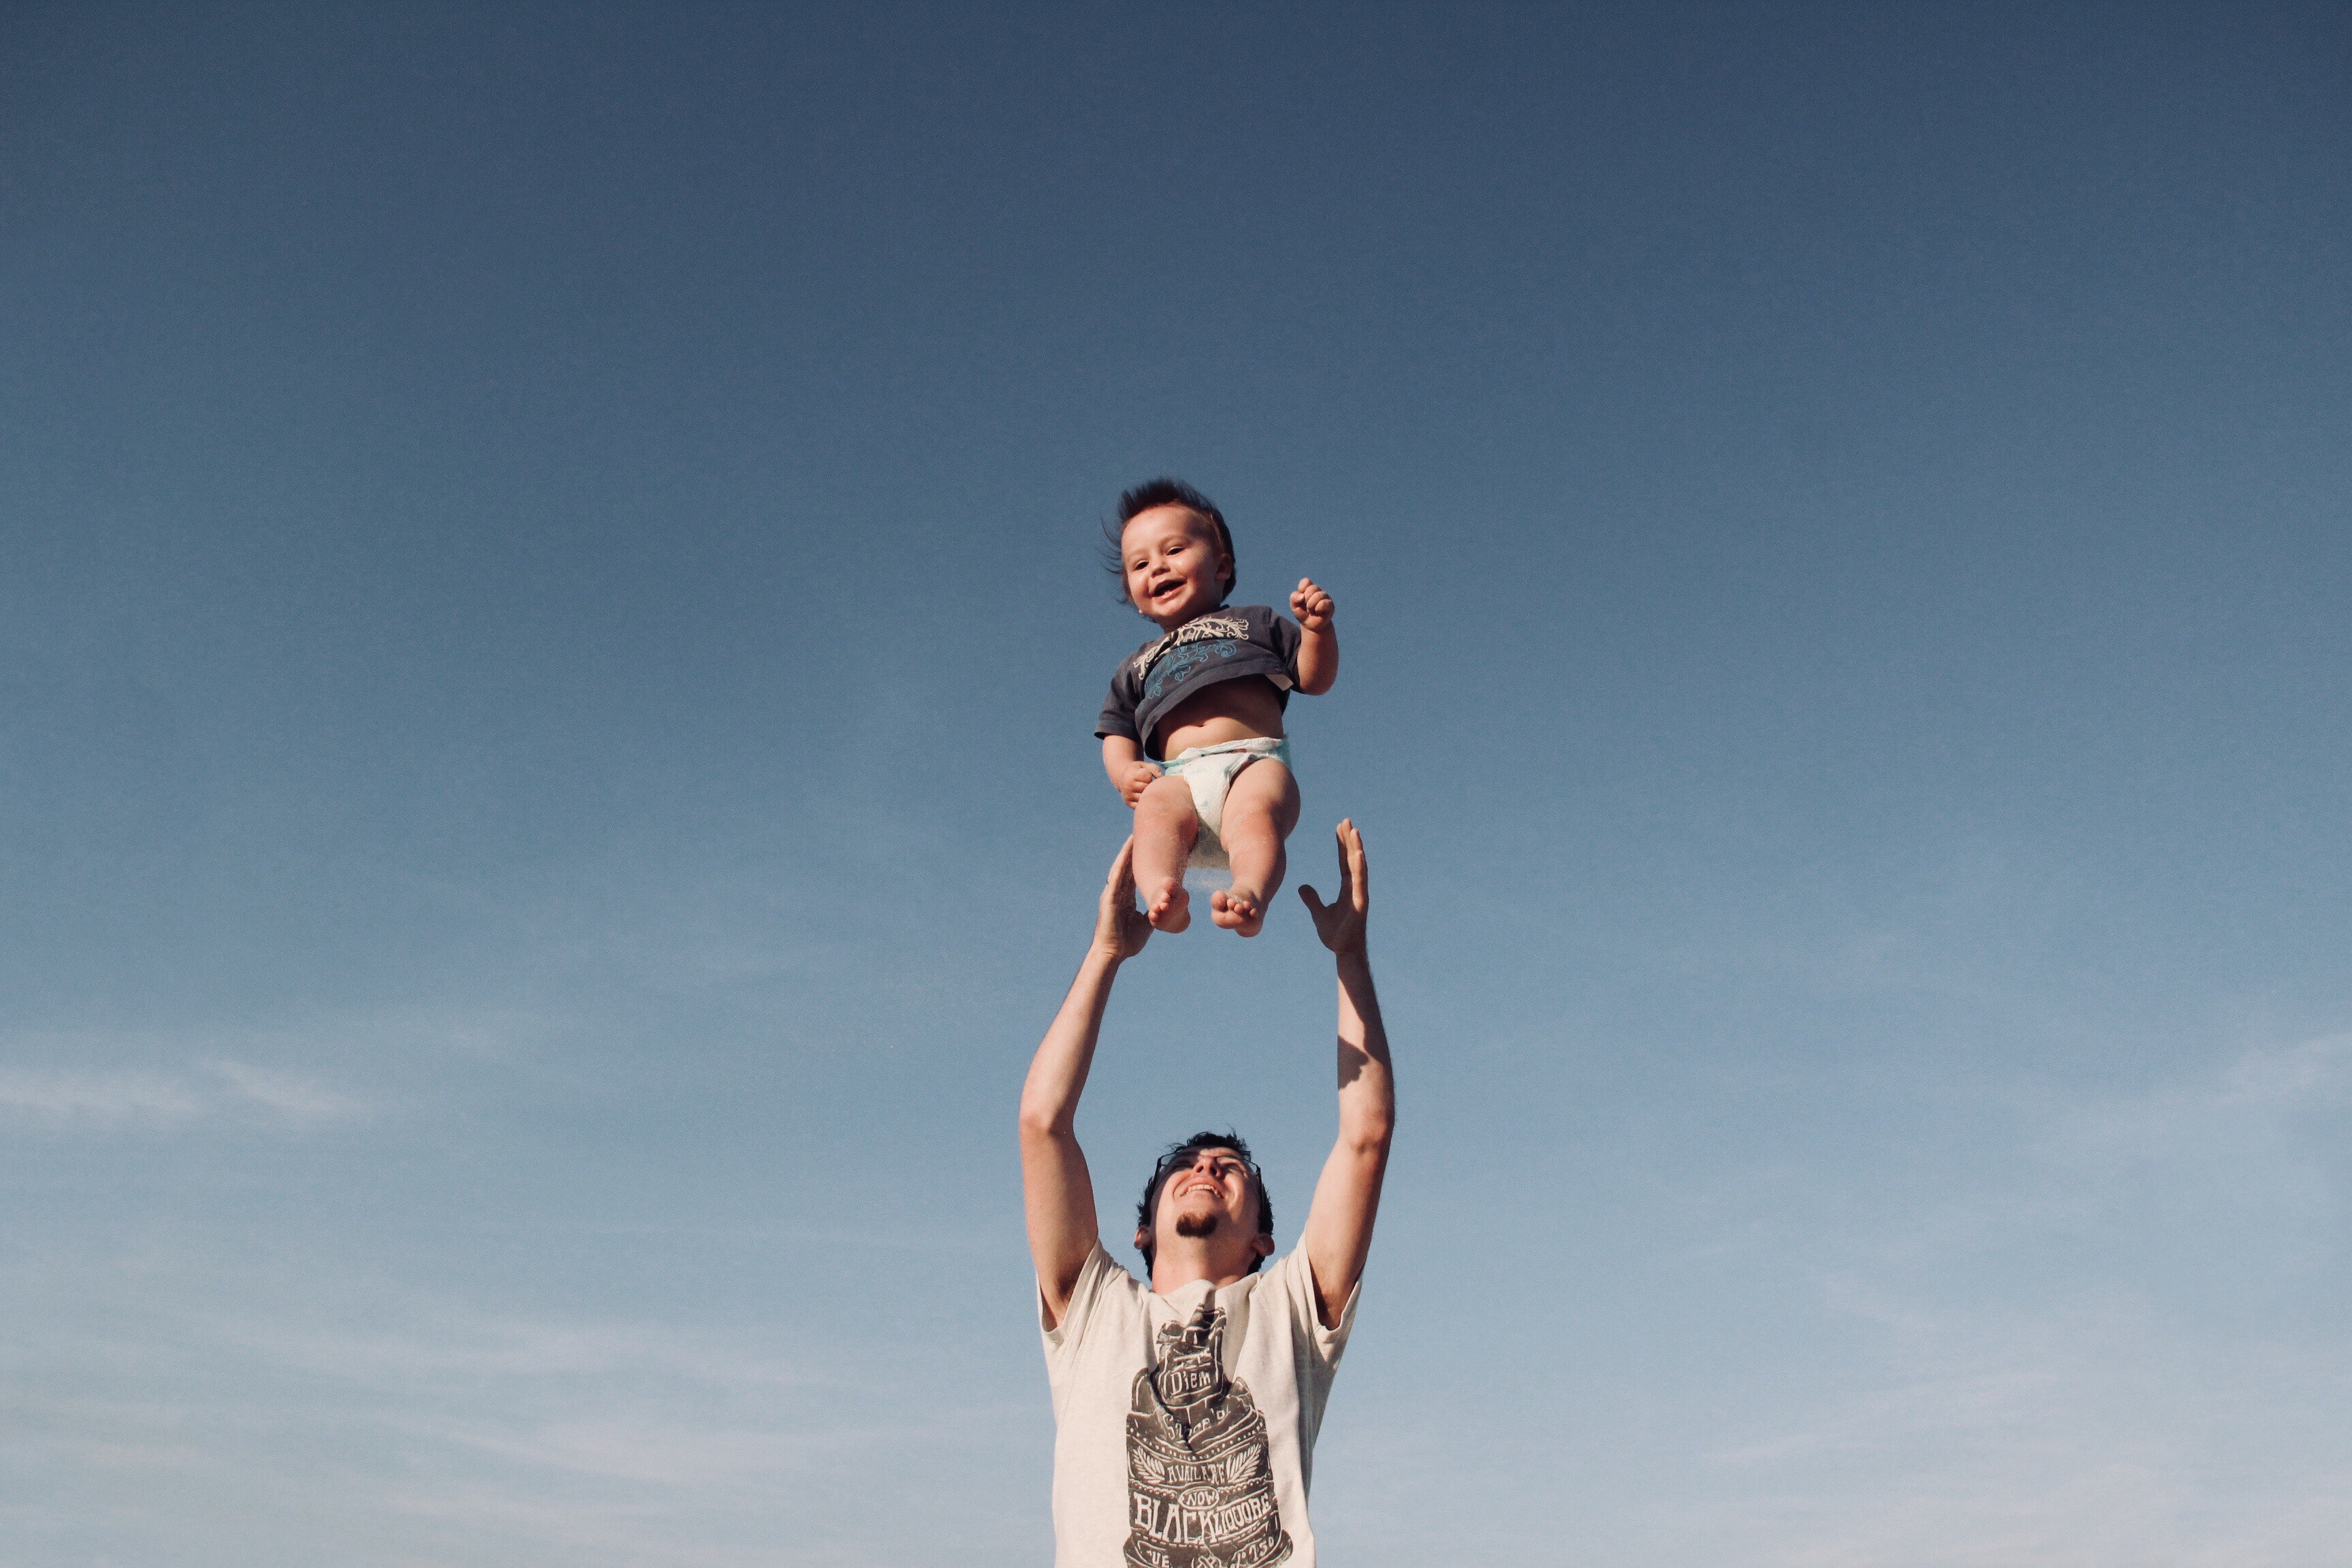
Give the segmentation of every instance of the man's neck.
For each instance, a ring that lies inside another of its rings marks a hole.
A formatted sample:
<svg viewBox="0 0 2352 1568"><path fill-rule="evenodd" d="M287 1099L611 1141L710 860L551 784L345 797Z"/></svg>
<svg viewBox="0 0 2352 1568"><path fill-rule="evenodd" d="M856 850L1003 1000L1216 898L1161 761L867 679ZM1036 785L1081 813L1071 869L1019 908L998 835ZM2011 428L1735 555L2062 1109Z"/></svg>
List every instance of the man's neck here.
<svg viewBox="0 0 2352 1568"><path fill-rule="evenodd" d="M1157 1253L1151 1273L1151 1289L1156 1295L1167 1296L1197 1280L1207 1279L1219 1290L1249 1276L1251 1259L1247 1255L1236 1259L1229 1256L1212 1256L1204 1249L1186 1248L1181 1253L1164 1245Z"/></svg>

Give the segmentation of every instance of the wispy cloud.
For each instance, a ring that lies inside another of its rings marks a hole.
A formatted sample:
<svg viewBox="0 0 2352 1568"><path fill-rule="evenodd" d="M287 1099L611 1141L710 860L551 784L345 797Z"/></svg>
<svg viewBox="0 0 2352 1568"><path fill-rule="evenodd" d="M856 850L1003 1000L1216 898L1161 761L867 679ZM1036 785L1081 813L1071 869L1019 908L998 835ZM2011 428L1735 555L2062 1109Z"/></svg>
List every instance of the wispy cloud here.
<svg viewBox="0 0 2352 1568"><path fill-rule="evenodd" d="M289 1121L315 1122L340 1120L362 1114L367 1108L361 1100L309 1079L265 1070L237 1062L224 1060L208 1064L208 1070L227 1088L229 1101L242 1107L258 1108Z"/></svg>
<svg viewBox="0 0 2352 1568"><path fill-rule="evenodd" d="M2084 1568L2120 1563L2311 1565L2336 1561L2352 1530L2352 1455L2339 1414L2352 1397L2352 1362L2337 1314L2308 1309L2341 1287L2332 1217L2340 1208L2340 1124L2352 1108L2352 1035L2245 1050L2126 1093L2044 1095L1995 1131L1977 1179L1929 1212L1898 1214L1895 1231L1820 1237L1819 1300L1847 1344L1822 1394L1723 1436L1707 1453L1714 1479L1697 1529L1722 1538L1710 1560L1782 1568L1854 1568L1888 1563Z"/></svg>
<svg viewBox="0 0 2352 1568"><path fill-rule="evenodd" d="M177 1029L73 1027L0 1031L0 1119L43 1123L63 1130L110 1131L220 1123L299 1129L365 1118L386 1110L384 1083L405 1067L415 1081L417 1064L433 1064L439 1083L453 1064L461 1070L528 1052L558 1025L546 1014L511 1007L360 1010L274 1023Z"/></svg>
<svg viewBox="0 0 2352 1568"><path fill-rule="evenodd" d="M247 1349L293 1368L370 1384L412 1388L420 1381L446 1377L472 1383L484 1378L573 1379L620 1374L656 1374L739 1393L831 1381L802 1364L717 1343L673 1324L443 1317L436 1325L398 1333L367 1334L328 1330L289 1331L276 1324L240 1334Z"/></svg>
<svg viewBox="0 0 2352 1568"><path fill-rule="evenodd" d="M518 1433L479 1428L445 1428L437 1434L443 1440L535 1468L603 1479L698 1489L803 1473L856 1444L849 1435L835 1428L814 1432L715 1427L674 1420L607 1418L545 1423Z"/></svg>
<svg viewBox="0 0 2352 1568"><path fill-rule="evenodd" d="M185 1124L204 1121L236 1121L307 1127L362 1115L367 1108L362 1100L310 1079L230 1060L217 1060L188 1071L0 1068L0 1113L59 1127L110 1130Z"/></svg>
<svg viewBox="0 0 2352 1568"><path fill-rule="evenodd" d="M2223 1062L2131 1094L2081 1100L2056 1099L2037 1112L2038 1135L2025 1152L2044 1178L2036 1205L2049 1217L2076 1224L2176 1224L2189 1213L2211 1217L2226 1209L2242 1216L2230 1226L2294 1225L2306 1232L2296 1249L2330 1245L2317 1232L2342 1205L2329 1148L2342 1144L2341 1125L2352 1110L2352 1036L2332 1036L2289 1047L2249 1049Z"/></svg>
<svg viewBox="0 0 2352 1568"><path fill-rule="evenodd" d="M205 1279L150 1280L161 1318L114 1307L86 1333L49 1333L0 1448L0 1479L63 1471L105 1510L131 1480L204 1511L203 1529L240 1540L251 1500L296 1490L366 1544L352 1560L737 1567L776 1561L780 1543L838 1535L837 1555L793 1549L793 1563L903 1561L909 1553L874 1542L916 1527L884 1502L909 1466L958 1474L1003 1467L1003 1434L1034 1424L1035 1398L992 1405L980 1389L902 1384L906 1352L802 1331L782 1351L772 1321L730 1329L681 1321L484 1311L448 1298L359 1289L329 1319L272 1300L255 1310L188 1312L185 1297ZM1034 1532L1036 1507L997 1509L990 1493L960 1537L982 1562L1019 1560L986 1546ZM89 1533L90 1522L22 1499L0 1502L0 1528ZM108 1270L111 1289L139 1285Z"/></svg>
<svg viewBox="0 0 2352 1568"><path fill-rule="evenodd" d="M180 1121L202 1113L205 1098L184 1079L152 1072L32 1071L0 1069L0 1109L58 1122L88 1121L110 1126L139 1121Z"/></svg>
<svg viewBox="0 0 2352 1568"><path fill-rule="evenodd" d="M1727 1549L1709 1557L1767 1568L1857 1568L1894 1563L1993 1568L2087 1568L2121 1563L2321 1565L2352 1532L2352 1479L2335 1414L2348 1392L2338 1351L2223 1344L2161 1324L2129 1302L2042 1314L1988 1310L1906 1313L1910 1328L1877 1348L1907 1376L1802 1412L1765 1439L1717 1449L1701 1532L1720 1532Z"/></svg>
<svg viewBox="0 0 2352 1568"><path fill-rule="evenodd" d="M2286 1049L2249 1051L2230 1066L2223 1078L2225 1096L2238 1101L2293 1107L2317 1107L2352 1104L2352 1033L2320 1038Z"/></svg>
<svg viewBox="0 0 2352 1568"><path fill-rule="evenodd" d="M2051 1115L2057 1136L2079 1145L2156 1153L2208 1140L2217 1129L2242 1129L2253 1121L2352 1106L2352 1035L2336 1035L2290 1047L2252 1048L2217 1067L2134 1094L2054 1107Z"/></svg>

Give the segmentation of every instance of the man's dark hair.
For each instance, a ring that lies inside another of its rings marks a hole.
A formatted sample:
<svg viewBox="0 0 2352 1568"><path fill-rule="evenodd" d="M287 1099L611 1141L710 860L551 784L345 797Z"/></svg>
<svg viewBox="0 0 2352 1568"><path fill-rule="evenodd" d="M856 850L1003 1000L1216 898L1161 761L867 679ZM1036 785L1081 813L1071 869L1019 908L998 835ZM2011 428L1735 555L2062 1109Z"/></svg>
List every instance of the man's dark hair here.
<svg viewBox="0 0 2352 1568"><path fill-rule="evenodd" d="M1258 1202L1258 1232L1270 1237L1273 1234L1271 1205L1262 1174L1244 1140L1234 1132L1218 1133L1204 1131L1168 1148L1160 1158L1146 1186L1138 1212L1138 1228L1143 1238L1139 1247L1149 1270L1154 1264L1156 1249L1156 1205L1164 1183L1177 1171L1189 1168L1201 1152L1211 1149L1229 1150L1245 1164ZM1247 1272L1255 1273L1265 1259L1254 1252Z"/></svg>
<svg viewBox="0 0 2352 1568"><path fill-rule="evenodd" d="M1207 520L1212 524L1230 568L1224 592L1229 596L1238 578L1230 529L1216 505L1189 483L1163 475L1121 493L1117 521L1104 523L1106 541L1105 565L1120 584L1120 600L1128 602L1122 540L1124 525L1143 511L1162 506L1178 505Z"/></svg>

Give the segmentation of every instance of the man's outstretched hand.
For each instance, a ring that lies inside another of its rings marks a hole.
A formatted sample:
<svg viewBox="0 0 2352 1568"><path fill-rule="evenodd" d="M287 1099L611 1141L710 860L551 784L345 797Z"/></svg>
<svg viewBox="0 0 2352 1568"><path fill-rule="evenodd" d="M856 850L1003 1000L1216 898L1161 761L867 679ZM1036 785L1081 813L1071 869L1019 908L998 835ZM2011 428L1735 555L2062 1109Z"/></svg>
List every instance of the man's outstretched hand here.
<svg viewBox="0 0 2352 1568"><path fill-rule="evenodd" d="M1311 917L1319 939L1327 948L1339 954L1361 954L1365 949L1368 904L1367 867L1361 837L1349 818L1336 828L1340 872L1339 889L1334 901L1327 907L1312 886L1301 885L1297 890Z"/></svg>
<svg viewBox="0 0 2352 1568"><path fill-rule="evenodd" d="M1137 905L1137 889L1132 865L1134 841L1131 836L1122 847L1110 870L1099 904L1095 946L1106 956L1118 961L1130 958L1141 951L1152 931L1148 917Z"/></svg>

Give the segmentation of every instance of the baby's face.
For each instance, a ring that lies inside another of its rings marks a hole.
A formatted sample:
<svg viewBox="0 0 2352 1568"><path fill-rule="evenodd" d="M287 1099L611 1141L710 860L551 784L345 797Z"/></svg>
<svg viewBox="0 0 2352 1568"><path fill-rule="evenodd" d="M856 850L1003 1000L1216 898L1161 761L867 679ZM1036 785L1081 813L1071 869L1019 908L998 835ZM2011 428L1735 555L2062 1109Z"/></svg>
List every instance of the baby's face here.
<svg viewBox="0 0 2352 1568"><path fill-rule="evenodd" d="M1121 538L1124 580L1128 596L1139 611L1168 630L1217 605L1226 593L1228 568L1213 523L1182 506L1166 505L1141 511L1125 524Z"/></svg>

